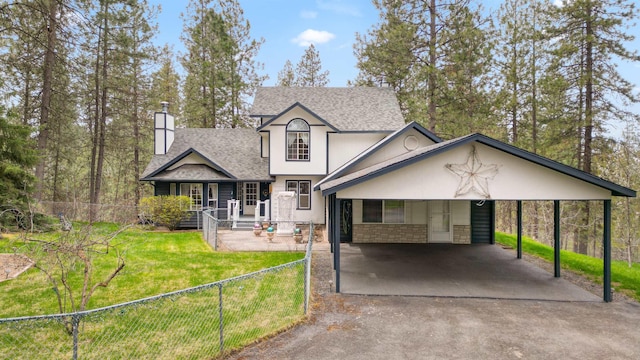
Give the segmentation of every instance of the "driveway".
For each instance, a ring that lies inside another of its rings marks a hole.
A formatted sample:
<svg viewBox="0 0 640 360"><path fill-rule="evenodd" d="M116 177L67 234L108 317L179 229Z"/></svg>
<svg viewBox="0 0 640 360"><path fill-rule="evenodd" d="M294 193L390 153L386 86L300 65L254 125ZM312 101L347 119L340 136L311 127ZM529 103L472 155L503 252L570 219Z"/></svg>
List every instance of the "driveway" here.
<svg viewBox="0 0 640 360"><path fill-rule="evenodd" d="M247 348L228 358L233 359L497 359L640 359L640 305L635 302L617 299L611 303L601 302L463 298L353 295L332 293L330 254L326 251L314 252L313 272L315 296L309 321L279 335Z"/></svg>

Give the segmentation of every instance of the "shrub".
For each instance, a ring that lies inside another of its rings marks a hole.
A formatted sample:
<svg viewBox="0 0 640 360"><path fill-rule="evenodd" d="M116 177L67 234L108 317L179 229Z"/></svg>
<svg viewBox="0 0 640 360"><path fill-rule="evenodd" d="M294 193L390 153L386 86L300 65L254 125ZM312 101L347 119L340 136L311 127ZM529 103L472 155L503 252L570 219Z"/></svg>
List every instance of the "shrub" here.
<svg viewBox="0 0 640 360"><path fill-rule="evenodd" d="M143 216L157 224L164 225L172 231L176 229L181 221L187 217L191 201L190 197L184 196L179 196L161 195L163 196L146 197L140 200L140 207L143 212Z"/></svg>

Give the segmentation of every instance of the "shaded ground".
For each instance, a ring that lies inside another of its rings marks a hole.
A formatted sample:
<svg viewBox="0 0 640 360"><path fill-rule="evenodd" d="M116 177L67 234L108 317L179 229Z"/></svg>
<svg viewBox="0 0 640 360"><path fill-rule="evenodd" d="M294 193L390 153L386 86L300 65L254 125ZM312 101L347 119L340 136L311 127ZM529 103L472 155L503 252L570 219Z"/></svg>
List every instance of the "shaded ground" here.
<svg viewBox="0 0 640 360"><path fill-rule="evenodd" d="M640 358L640 304L616 295L613 303L595 302L575 302L429 297L375 296L344 295L331 293L332 277L329 251L314 252L313 272L315 292L311 315L308 322L228 357L234 359L467 359L636 359ZM563 271L563 278L573 277L568 271ZM597 285L592 288L601 291Z"/></svg>

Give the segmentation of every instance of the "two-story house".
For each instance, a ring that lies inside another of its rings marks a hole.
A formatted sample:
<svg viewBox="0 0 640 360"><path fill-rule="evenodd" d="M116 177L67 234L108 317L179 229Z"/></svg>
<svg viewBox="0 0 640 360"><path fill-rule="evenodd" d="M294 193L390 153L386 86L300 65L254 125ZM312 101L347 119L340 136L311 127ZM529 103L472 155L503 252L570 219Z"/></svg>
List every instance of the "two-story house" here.
<svg viewBox="0 0 640 360"><path fill-rule="evenodd" d="M363 87L337 88L264 87L258 90L250 113L256 120L256 129L174 129L171 116L164 113L156 114L156 153L140 179L153 182L156 194L183 194L191 197L194 216L182 226L197 226L196 214L204 208L227 209L228 200L238 200L241 215L268 214L271 221L288 220L328 225L330 236L353 242L454 243L492 243L494 227L494 200L603 200L615 196L636 196L634 191L479 134L443 141L416 123L406 124L392 89Z"/></svg>

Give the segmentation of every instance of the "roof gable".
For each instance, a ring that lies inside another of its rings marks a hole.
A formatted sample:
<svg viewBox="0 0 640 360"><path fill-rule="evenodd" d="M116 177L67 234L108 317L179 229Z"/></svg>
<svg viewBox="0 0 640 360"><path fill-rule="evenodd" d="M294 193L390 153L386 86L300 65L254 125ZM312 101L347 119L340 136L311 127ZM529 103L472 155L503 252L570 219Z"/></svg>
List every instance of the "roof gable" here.
<svg viewBox="0 0 640 360"><path fill-rule="evenodd" d="M447 141L413 151L408 153L327 182L320 186L323 195L329 195L350 187L367 181L421 161L471 143L476 142L510 155L530 162L556 172L601 188L610 191L613 196L636 197L635 191L566 165L491 138L481 134L473 134Z"/></svg>
<svg viewBox="0 0 640 360"><path fill-rule="evenodd" d="M314 186L314 190L318 190L322 184L331 180L339 177L348 173L372 155L372 154L382 150L387 145L404 135L414 130L423 135L434 143L439 143L443 141L440 138L414 121L404 126L381 140L367 149L357 156L350 160L320 181Z"/></svg>
<svg viewBox="0 0 640 360"><path fill-rule="evenodd" d="M141 180L146 181L161 180L163 173L183 159L192 154L196 154L204 159L203 163L217 172L203 171L193 173L202 177L211 175L211 180L220 179L221 174L235 180L256 180L271 181L272 179L269 174L268 159L260 157L260 136L254 129L234 128L227 128L221 129L205 128L203 129L175 129L175 140L166 154L160 155L154 155L142 175ZM187 168L183 168L183 175L188 176ZM198 180L207 180L207 178L201 178ZM189 167L194 171L194 167Z"/></svg>
<svg viewBox="0 0 640 360"><path fill-rule="evenodd" d="M338 132L339 130L316 114L308 108L298 102L290 106L279 114L273 117L255 130L259 131L263 130L263 129L276 121L288 113L295 108L299 108L303 110L313 116L317 119L323 124L330 128L332 130Z"/></svg>
<svg viewBox="0 0 640 360"><path fill-rule="evenodd" d="M189 148L189 149L164 164L149 174L144 177L148 178L152 178L160 173L169 169L181 161L185 159L190 155L194 154L202 159L202 163L220 172L230 179L235 179L235 177L227 171L210 159L203 155L199 152L193 148Z"/></svg>
<svg viewBox="0 0 640 360"><path fill-rule="evenodd" d="M341 88L325 87L262 87L257 90L250 113L252 117L258 117L271 118L282 113L296 104L302 104L317 117L341 132L358 131L394 131L404 125L404 120L394 91L390 88L364 87L345 87Z"/></svg>

